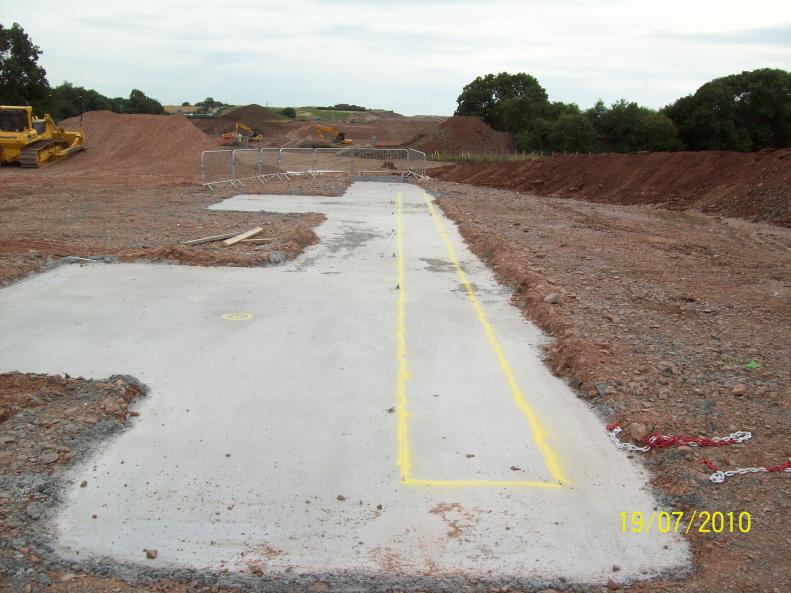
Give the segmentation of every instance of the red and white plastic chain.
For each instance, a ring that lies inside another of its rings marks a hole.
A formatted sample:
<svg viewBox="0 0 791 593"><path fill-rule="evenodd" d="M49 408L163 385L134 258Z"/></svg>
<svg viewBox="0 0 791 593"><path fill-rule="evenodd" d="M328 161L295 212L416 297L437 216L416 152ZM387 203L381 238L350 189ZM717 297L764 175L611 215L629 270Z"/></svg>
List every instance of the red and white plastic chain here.
<svg viewBox="0 0 791 593"><path fill-rule="evenodd" d="M670 436L654 433L640 440L643 446L637 446L631 443L621 442L617 436L624 430L616 423L612 423L607 426L608 435L617 448L633 452L646 452L652 449L678 446L707 447L715 447L728 445L736 443L741 443L753 437L750 431L737 431L727 436L710 438L686 436Z"/></svg>
<svg viewBox="0 0 791 593"><path fill-rule="evenodd" d="M658 433L654 433L640 440L643 446L637 446L631 443L619 441L618 435L624 430L616 423L612 423L607 426L608 435L617 448L633 452L647 452L652 449L659 448L666 448L676 446L715 447L741 443L753 437L750 431L738 431L724 437L717 437L709 438L685 436L668 436ZM701 460L713 473L709 476L710 481L718 484L724 482L728 477L750 473L769 472L782 472L791 473L791 458L786 463L775 466L738 468L733 470L723 471L716 467L714 463L707 459Z"/></svg>
<svg viewBox="0 0 791 593"><path fill-rule="evenodd" d="M791 457L786 463L777 466L755 467L738 468L733 470L723 471L718 468L713 462L705 458L701 462L707 466L713 473L709 477L710 481L718 484L724 482L726 478L736 475L764 472L782 472L791 473Z"/></svg>

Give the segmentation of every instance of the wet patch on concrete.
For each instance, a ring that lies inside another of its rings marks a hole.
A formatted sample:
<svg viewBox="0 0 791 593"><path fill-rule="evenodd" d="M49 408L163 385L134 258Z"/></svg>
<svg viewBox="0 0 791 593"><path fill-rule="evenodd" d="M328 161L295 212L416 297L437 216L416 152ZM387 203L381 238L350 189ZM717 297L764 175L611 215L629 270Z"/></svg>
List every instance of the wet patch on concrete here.
<svg viewBox="0 0 791 593"><path fill-rule="evenodd" d="M346 251L350 254L355 251L365 243L374 239L381 237L382 235L377 233L360 229L359 226L342 226L340 234L326 241L326 246L329 252L334 253L341 251Z"/></svg>
<svg viewBox="0 0 791 593"><path fill-rule="evenodd" d="M445 259L433 258L420 258L426 265L425 269L430 272L443 273L456 273L456 268L451 262Z"/></svg>

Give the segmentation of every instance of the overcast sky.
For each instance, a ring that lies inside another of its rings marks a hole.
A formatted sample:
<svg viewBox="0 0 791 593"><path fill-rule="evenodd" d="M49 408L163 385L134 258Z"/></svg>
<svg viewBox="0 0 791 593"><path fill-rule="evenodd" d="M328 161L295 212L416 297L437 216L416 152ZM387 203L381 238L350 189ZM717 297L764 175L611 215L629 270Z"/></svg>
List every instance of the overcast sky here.
<svg viewBox="0 0 791 593"><path fill-rule="evenodd" d="M406 0L276 1L263 0L169 1L139 0L115 3L102 0L36 1L0 0L0 21L4 26L18 21L44 52L40 60L52 85L65 80L113 96L126 96L134 86L165 103L199 100L208 96L235 104L255 102L275 106L321 105L345 102L415 114L451 114L461 88L479 74L524 71L536 76L552 98L588 107L601 97L609 104L621 97L658 108L713 78L759 67L791 68L791 0L619 0L603 2L581 0L493 1Z"/></svg>

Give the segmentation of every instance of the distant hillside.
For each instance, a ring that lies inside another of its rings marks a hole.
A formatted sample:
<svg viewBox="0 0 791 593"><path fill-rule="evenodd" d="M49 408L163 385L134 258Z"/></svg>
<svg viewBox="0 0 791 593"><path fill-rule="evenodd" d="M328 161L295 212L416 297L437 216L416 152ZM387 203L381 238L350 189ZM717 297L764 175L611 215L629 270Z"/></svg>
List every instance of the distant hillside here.
<svg viewBox="0 0 791 593"><path fill-rule="evenodd" d="M176 114L180 113L185 114L192 114L197 113L200 109L200 107L195 105L189 105L185 106L181 105L164 105L165 112L169 114Z"/></svg>

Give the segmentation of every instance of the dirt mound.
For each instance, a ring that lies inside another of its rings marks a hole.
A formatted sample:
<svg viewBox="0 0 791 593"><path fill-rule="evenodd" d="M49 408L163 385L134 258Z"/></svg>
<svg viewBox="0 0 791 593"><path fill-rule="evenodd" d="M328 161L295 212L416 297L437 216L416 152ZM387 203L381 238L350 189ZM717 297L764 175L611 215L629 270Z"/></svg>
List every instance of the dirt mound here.
<svg viewBox="0 0 791 593"><path fill-rule="evenodd" d="M227 132L234 130L237 121L228 117L220 116L222 117L200 118L190 118L189 121L200 130L204 133L213 136L218 136Z"/></svg>
<svg viewBox="0 0 791 593"><path fill-rule="evenodd" d="M413 139L412 146L428 153L436 151L450 153L466 152L479 153L504 153L514 150L513 139L511 134L494 130L479 118L470 116L454 116L441 123L436 131Z"/></svg>
<svg viewBox="0 0 791 593"><path fill-rule="evenodd" d="M411 146L414 139L435 132L438 126L438 118L432 117L415 118L402 116L386 119L369 112L361 112L360 117L356 115L347 122L333 124L358 146L402 147ZM262 133L264 139L261 146L270 147L300 147L317 142L316 123L311 121L286 119L277 121L270 121L254 127ZM189 119L195 126L208 135L216 136L233 129L236 122L232 115L212 118L195 118Z"/></svg>
<svg viewBox="0 0 791 593"><path fill-rule="evenodd" d="M791 149L753 153L742 153L718 151L662 153L573 155L514 162L463 163L435 169L431 174L437 178L476 185L599 202L623 204L658 204L671 209L696 208L729 216L753 218L791 227Z"/></svg>
<svg viewBox="0 0 791 593"><path fill-rule="evenodd" d="M215 136L234 130L236 123L242 123L257 131L271 131L274 126L286 124L294 121L273 110L256 104L234 108L226 111L220 116L207 118L190 118L191 122L204 133Z"/></svg>
<svg viewBox="0 0 791 593"><path fill-rule="evenodd" d="M252 104L225 111L222 115L223 118L230 119L236 122L242 123L256 129L261 127L268 122L279 121L288 121L288 118L274 110L255 104Z"/></svg>
<svg viewBox="0 0 791 593"><path fill-rule="evenodd" d="M180 115L122 115L105 110L85 113L81 122L79 117L68 119L60 123L67 129L78 130L81 126L85 133L85 151L57 161L35 170L23 170L16 167L6 167L1 170L4 181L19 178L27 180L34 178L45 186L67 178L79 178L83 184L91 185L101 179L106 183L110 177L114 184L155 185L198 182L200 155L203 150L213 150L219 147Z"/></svg>

